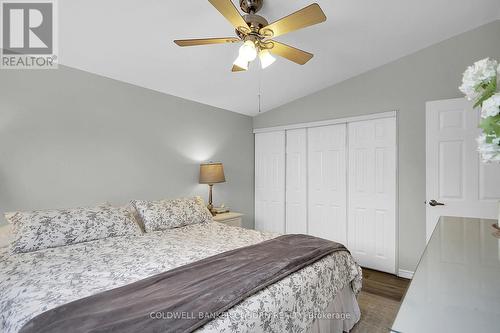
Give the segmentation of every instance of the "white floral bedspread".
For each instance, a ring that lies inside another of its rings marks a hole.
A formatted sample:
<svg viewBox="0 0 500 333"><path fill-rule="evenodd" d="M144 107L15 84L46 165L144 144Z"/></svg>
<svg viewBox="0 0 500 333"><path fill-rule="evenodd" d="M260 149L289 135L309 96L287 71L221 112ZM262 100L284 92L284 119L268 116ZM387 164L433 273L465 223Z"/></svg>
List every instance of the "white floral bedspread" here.
<svg viewBox="0 0 500 333"><path fill-rule="evenodd" d="M278 235L227 226L216 222L211 222L131 237L117 237L29 253L12 255L5 249L0 249L0 331L4 333L16 333L29 320L40 313L63 304L110 289L125 285L156 274L232 249L257 243ZM361 270L347 252L336 252L272 285L229 310L225 315L213 320L196 332L304 332L314 320L310 315L296 315L317 312L325 309L339 291L351 282L353 289L357 294L361 286Z"/></svg>

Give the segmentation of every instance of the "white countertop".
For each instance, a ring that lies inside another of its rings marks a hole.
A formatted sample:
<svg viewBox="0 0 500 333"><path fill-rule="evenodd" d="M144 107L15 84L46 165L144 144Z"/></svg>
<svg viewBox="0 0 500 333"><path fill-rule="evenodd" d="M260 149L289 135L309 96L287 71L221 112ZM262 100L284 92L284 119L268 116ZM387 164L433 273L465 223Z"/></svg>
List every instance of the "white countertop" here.
<svg viewBox="0 0 500 333"><path fill-rule="evenodd" d="M442 217L436 227L420 261L392 328L393 332L414 333L451 332L455 333L466 332L500 332L500 240L492 236L493 228L490 226L498 221L491 220L451 217Z"/></svg>

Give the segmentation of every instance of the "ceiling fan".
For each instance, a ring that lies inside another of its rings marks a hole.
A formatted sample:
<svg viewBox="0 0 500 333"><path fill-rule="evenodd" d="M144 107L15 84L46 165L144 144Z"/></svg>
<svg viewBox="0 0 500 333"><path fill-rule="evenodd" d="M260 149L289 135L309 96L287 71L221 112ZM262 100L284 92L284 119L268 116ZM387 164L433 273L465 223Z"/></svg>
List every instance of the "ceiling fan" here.
<svg viewBox="0 0 500 333"><path fill-rule="evenodd" d="M232 68L232 72L247 71L249 64L259 56L262 68L266 68L276 60L271 54L277 55L304 66L314 55L271 39L293 31L317 24L325 21L326 17L319 5L314 3L271 24L263 17L256 14L262 7L264 0L240 0L240 7L247 15L241 16L231 0L208 0L235 28L237 37L175 40L176 44L183 47L190 46L244 42L239 50L239 54Z"/></svg>

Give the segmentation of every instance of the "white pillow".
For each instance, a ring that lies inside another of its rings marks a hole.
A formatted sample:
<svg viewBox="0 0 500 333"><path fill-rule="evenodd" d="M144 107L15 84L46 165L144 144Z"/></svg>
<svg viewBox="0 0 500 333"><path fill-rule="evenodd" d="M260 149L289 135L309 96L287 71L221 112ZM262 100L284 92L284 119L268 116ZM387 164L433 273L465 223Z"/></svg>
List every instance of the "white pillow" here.
<svg viewBox="0 0 500 333"><path fill-rule="evenodd" d="M155 231L180 227L193 224L208 222L212 221L212 216L208 209L203 205L199 198L180 198L180 199L152 201L138 200L131 201L142 221L146 232L150 232Z"/></svg>
<svg viewBox="0 0 500 333"><path fill-rule="evenodd" d="M96 207L22 212L5 214L6 219L12 224L12 232L11 253L24 253L44 249L80 243L109 237L138 235L142 233L131 212L127 209L121 207L101 206Z"/></svg>

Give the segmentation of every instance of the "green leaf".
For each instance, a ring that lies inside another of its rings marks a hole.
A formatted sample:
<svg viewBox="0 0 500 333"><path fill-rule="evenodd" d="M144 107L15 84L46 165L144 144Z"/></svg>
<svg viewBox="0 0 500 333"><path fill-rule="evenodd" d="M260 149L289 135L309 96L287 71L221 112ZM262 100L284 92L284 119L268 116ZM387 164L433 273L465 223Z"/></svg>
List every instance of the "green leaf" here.
<svg viewBox="0 0 500 333"><path fill-rule="evenodd" d="M486 138L486 142L488 143L492 143L493 139L500 137L500 114L498 115L482 119L479 126L482 130L483 128L483 133L487 136Z"/></svg>
<svg viewBox="0 0 500 333"><path fill-rule="evenodd" d="M484 90L480 97L476 102L473 107L476 108L480 106L482 106L483 102L490 98L491 97L496 93L497 87L497 79L495 75L495 78L476 87L476 91Z"/></svg>

